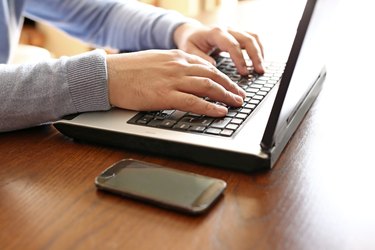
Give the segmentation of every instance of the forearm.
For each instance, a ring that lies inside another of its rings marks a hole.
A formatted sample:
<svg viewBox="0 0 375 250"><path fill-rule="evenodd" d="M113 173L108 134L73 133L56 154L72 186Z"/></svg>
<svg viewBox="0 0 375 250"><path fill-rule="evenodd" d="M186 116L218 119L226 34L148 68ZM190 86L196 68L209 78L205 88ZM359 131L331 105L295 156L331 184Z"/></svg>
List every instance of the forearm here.
<svg viewBox="0 0 375 250"><path fill-rule="evenodd" d="M107 39L99 42L110 47L132 51L137 51L151 49L171 49L176 48L173 38L174 30L180 25L191 20L174 11L169 11L137 2L131 2L133 3L123 4L113 9L112 13L105 22L107 28L103 30L103 34L99 37Z"/></svg>
<svg viewBox="0 0 375 250"><path fill-rule="evenodd" d="M28 0L26 7L26 14L32 18L46 21L72 35L87 42L97 45L132 51L148 49L170 49L175 47L173 39L173 32L177 26L190 20L176 12L166 10L158 8L135 1L115 0L100 1L92 0L74 0L68 1L46 0L42 1L38 0Z"/></svg>
<svg viewBox="0 0 375 250"><path fill-rule="evenodd" d="M60 59L36 64L10 65L0 65L0 98L1 102L0 109L0 132L14 130L29 127L56 120L65 115L73 113L109 109L107 79L105 57L104 52L95 51L70 58L64 57Z"/></svg>

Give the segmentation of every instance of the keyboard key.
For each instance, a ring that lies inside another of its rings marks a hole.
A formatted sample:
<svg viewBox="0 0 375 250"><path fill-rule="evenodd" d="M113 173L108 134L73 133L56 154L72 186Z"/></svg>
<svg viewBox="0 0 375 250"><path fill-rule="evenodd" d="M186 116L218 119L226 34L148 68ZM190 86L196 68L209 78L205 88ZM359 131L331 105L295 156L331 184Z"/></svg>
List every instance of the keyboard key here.
<svg viewBox="0 0 375 250"><path fill-rule="evenodd" d="M252 88L254 88L259 89L263 87L263 84L258 84L254 83L249 86Z"/></svg>
<svg viewBox="0 0 375 250"><path fill-rule="evenodd" d="M256 94L251 92L246 92L246 97L252 97Z"/></svg>
<svg viewBox="0 0 375 250"><path fill-rule="evenodd" d="M227 117L234 117L238 112L237 111L233 111L229 110L226 116Z"/></svg>
<svg viewBox="0 0 375 250"><path fill-rule="evenodd" d="M249 101L249 104L256 104L256 105L260 103L260 100L253 99Z"/></svg>
<svg viewBox="0 0 375 250"><path fill-rule="evenodd" d="M170 120L175 120L177 121L181 119L186 113L186 112L181 111L177 110L173 112L169 117Z"/></svg>
<svg viewBox="0 0 375 250"><path fill-rule="evenodd" d="M243 78L240 80L239 81L237 84L241 86L246 86L246 88L249 84L249 80L245 78Z"/></svg>
<svg viewBox="0 0 375 250"><path fill-rule="evenodd" d="M220 134L222 130L221 129L213 128L208 128L206 131L206 133L211 134L219 135Z"/></svg>
<svg viewBox="0 0 375 250"><path fill-rule="evenodd" d="M244 121L242 119L234 118L231 120L231 123L239 125Z"/></svg>
<svg viewBox="0 0 375 250"><path fill-rule="evenodd" d="M253 99L257 100L261 100L265 97L264 96L260 95L255 95L254 94Z"/></svg>
<svg viewBox="0 0 375 250"><path fill-rule="evenodd" d="M256 82L261 81L265 82L270 78L264 75L263 75L259 77L258 77L256 81Z"/></svg>
<svg viewBox="0 0 375 250"><path fill-rule="evenodd" d="M226 129L235 130L237 130L239 126L239 125L231 123L227 125Z"/></svg>
<svg viewBox="0 0 375 250"><path fill-rule="evenodd" d="M244 108L248 109L252 109L251 110L255 108L256 106L256 104L249 103L245 105Z"/></svg>
<svg viewBox="0 0 375 250"><path fill-rule="evenodd" d="M273 84L269 82L263 86L269 88L270 88L270 89L274 87L275 84Z"/></svg>
<svg viewBox="0 0 375 250"><path fill-rule="evenodd" d="M258 88L254 88L250 87L246 89L246 92L251 92L255 93L260 90Z"/></svg>
<svg viewBox="0 0 375 250"><path fill-rule="evenodd" d="M259 78L256 80L255 80L253 85L257 84L255 85L259 86L260 89L265 83L266 85L267 81L265 80L259 80Z"/></svg>
<svg viewBox="0 0 375 250"><path fill-rule="evenodd" d="M261 91L268 92L272 89L268 87L264 87L260 89Z"/></svg>
<svg viewBox="0 0 375 250"><path fill-rule="evenodd" d="M159 126L165 128L172 128L176 123L176 121L170 120L163 120L160 124Z"/></svg>
<svg viewBox="0 0 375 250"><path fill-rule="evenodd" d="M138 124L144 124L144 125L148 123L152 118L153 120L153 116L149 115L144 115L146 116L143 116L135 122Z"/></svg>
<svg viewBox="0 0 375 250"><path fill-rule="evenodd" d="M211 125L211 127L218 128L224 128L231 120L231 118L225 118L221 119L216 119Z"/></svg>
<svg viewBox="0 0 375 250"><path fill-rule="evenodd" d="M243 120L247 118L247 114L242 113L238 113L235 118L243 119Z"/></svg>
<svg viewBox="0 0 375 250"><path fill-rule="evenodd" d="M152 120L146 125L154 127L158 127L162 124L163 120L158 119L154 119Z"/></svg>
<svg viewBox="0 0 375 250"><path fill-rule="evenodd" d="M245 108L241 109L240 113L243 113L249 115L252 111L252 109L250 108Z"/></svg>
<svg viewBox="0 0 375 250"><path fill-rule="evenodd" d="M178 123L174 126L173 127L174 129L181 130L185 130L189 129L190 125L189 123L180 122Z"/></svg>
<svg viewBox="0 0 375 250"><path fill-rule="evenodd" d="M192 126L187 130L197 132L205 132L203 131L207 128L204 126Z"/></svg>
<svg viewBox="0 0 375 250"><path fill-rule="evenodd" d="M235 82L239 81L241 78L241 76L237 74L229 76L230 79Z"/></svg>
<svg viewBox="0 0 375 250"><path fill-rule="evenodd" d="M231 130L225 129L221 131L220 134L220 135L227 136L231 136L234 132L234 130Z"/></svg>
<svg viewBox="0 0 375 250"><path fill-rule="evenodd" d="M279 78L276 79L278 80L270 80L266 83L269 84L273 84L274 85L275 83L276 85L279 80Z"/></svg>

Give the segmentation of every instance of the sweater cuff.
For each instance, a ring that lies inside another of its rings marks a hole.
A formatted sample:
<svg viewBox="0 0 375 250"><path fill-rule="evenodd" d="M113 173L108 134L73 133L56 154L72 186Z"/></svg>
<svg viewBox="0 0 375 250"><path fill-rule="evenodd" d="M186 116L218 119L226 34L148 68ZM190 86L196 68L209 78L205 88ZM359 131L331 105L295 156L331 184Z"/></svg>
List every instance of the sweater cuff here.
<svg viewBox="0 0 375 250"><path fill-rule="evenodd" d="M73 103L78 113L92 111L98 111L109 110L110 106L108 94L106 59L106 53L102 50L96 50L71 57L67 66L68 84Z"/></svg>

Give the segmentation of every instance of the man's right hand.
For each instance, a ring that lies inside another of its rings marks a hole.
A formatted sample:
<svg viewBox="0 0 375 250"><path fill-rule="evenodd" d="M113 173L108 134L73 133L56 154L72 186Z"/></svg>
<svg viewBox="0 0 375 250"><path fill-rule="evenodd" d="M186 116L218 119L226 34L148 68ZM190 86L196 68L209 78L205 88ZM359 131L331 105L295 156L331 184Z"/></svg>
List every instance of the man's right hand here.
<svg viewBox="0 0 375 250"><path fill-rule="evenodd" d="M207 101L201 97L205 97L235 107L241 106L245 97L245 92L226 76L217 69L209 62L197 56L189 54L180 50L151 50L124 54L108 55L107 57L109 100L112 105L121 108L139 111L150 111L168 109L173 109L216 117L220 117L225 116L228 111L224 106L215 104Z"/></svg>

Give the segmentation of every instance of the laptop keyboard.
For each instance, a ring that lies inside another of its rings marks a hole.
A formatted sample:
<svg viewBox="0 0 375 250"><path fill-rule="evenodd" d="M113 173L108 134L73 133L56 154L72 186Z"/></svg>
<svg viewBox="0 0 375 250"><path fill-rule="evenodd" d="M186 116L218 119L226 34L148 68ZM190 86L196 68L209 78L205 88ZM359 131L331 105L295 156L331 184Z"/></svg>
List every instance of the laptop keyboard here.
<svg viewBox="0 0 375 250"><path fill-rule="evenodd" d="M266 96L279 81L284 70L285 64L279 63L270 63L266 64L266 73L262 75L255 73L253 67L248 67L250 74L247 76L242 76L238 73L234 64L229 57L219 55L215 58L217 63L217 68L222 72L227 75L242 88L246 91L246 97L242 106L238 108L228 107L228 114L222 118L215 118L197 114L175 110L166 110L147 112L140 112L127 122L127 123L166 129L175 130L195 133L206 134L229 137L233 135L241 126L244 122L255 110ZM221 103L219 105L226 105Z"/></svg>

